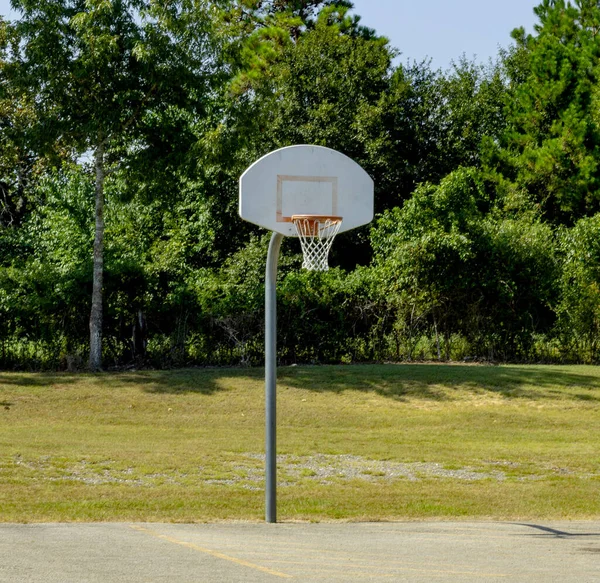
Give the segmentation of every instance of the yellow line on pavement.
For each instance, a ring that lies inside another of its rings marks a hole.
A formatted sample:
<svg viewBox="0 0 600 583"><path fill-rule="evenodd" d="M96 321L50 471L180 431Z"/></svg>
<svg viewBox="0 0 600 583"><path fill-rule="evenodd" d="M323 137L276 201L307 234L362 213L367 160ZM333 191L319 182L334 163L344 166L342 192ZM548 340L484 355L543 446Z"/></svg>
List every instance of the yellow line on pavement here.
<svg viewBox="0 0 600 583"><path fill-rule="evenodd" d="M132 529L175 544L186 547L235 564L256 570L281 578L293 578L291 575L273 570L256 564L209 549L204 548L189 542L181 541L172 537L162 534L150 529L136 525L129 525Z"/></svg>

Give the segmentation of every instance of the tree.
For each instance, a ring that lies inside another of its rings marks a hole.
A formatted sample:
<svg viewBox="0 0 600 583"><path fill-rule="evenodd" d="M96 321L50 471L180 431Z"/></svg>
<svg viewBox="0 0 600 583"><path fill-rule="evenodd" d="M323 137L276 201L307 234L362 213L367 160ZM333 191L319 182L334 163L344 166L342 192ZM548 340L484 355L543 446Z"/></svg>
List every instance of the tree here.
<svg viewBox="0 0 600 583"><path fill-rule="evenodd" d="M436 176L440 178L461 166L468 167L481 167L483 142L487 140L498 141L506 130L506 116L504 111L508 92L506 76L502 62L479 65L462 57L453 63L452 69L438 79L435 90L435 103L431 103L431 116L435 121L433 133L437 149L433 151L426 161L428 172L427 180L434 180Z"/></svg>
<svg viewBox="0 0 600 583"><path fill-rule="evenodd" d="M18 50L18 36L13 26L0 18L0 229L4 227L15 228L19 226L31 207L31 187L34 177L40 173L42 162L36 154L44 140L43 133L39 131L35 109L35 104L31 94L10 81L16 65L10 58L10 54Z"/></svg>
<svg viewBox="0 0 600 583"><path fill-rule="evenodd" d="M581 361L598 362L600 353L600 213L591 217L581 218L571 229L564 229L561 234L562 275L560 283L561 287L561 297L557 309L558 316L557 329L563 349L567 356Z"/></svg>
<svg viewBox="0 0 600 583"><path fill-rule="evenodd" d="M439 333L445 337L447 347L451 333L462 332L473 285L473 273L471 268L475 255L476 242L481 233L482 209L487 204L478 175L473 170L459 169L442 180L439 186L424 184L417 188L412 199L408 200L402 208L397 207L383 214L372 231L375 260L390 299L391 308L395 311L407 335L414 338L417 325L421 333L433 329L439 346Z"/></svg>
<svg viewBox="0 0 600 583"><path fill-rule="evenodd" d="M226 57L236 73L231 86L236 93L242 93L250 89L270 75L271 66L279 61L285 49L298 42L303 35L315 27L317 21L325 16L331 23L336 22L346 33L350 31L355 34L374 35L373 31L358 24L361 17L348 15L347 11L354 6L349 0L230 0L219 13L221 22L222 35L228 40L227 44Z"/></svg>
<svg viewBox="0 0 600 583"><path fill-rule="evenodd" d="M397 314L400 327L406 336L415 337L417 332L434 334L441 355L440 335L444 341L446 357L450 354L450 337L456 333L468 340L475 354L506 358L528 357L533 332L548 332L553 324L551 309L557 274L552 230L533 213L525 213L512 217L502 216L491 202L484 188L481 173L473 169L460 168L441 180L439 185L424 184L417 188L413 197L401 207L385 212L373 228L372 237L375 254L375 266L392 311Z"/></svg>
<svg viewBox="0 0 600 583"><path fill-rule="evenodd" d="M104 252L104 192L106 177L115 172L131 173L132 168L140 173L140 164L156 159L156 146L165 145L165 127L182 126L182 118L197 115L202 106L207 83L206 29L199 2L161 2L150 0L13 0L12 5L22 14L16 25L19 41L12 56L15 67L13 82L29 89L36 107L36 113L49 138L71 149L75 159L87 152L91 153L95 177L95 235L93 247L93 286L90 316L90 370L100 370L102 365L102 335ZM192 39L191 31L202 36ZM187 30L185 24L195 24Z"/></svg>
<svg viewBox="0 0 600 583"><path fill-rule="evenodd" d="M504 103L507 90L501 65L480 66L461 58L447 73L432 70L427 62L400 65L394 70L378 100L363 104L355 122L356 133L353 137L365 149L364 164L376 180L378 211L393 208L411 197L416 185L426 182L439 183L444 177L461 166L480 166L486 140L497 141L505 129Z"/></svg>
<svg viewBox="0 0 600 583"><path fill-rule="evenodd" d="M521 57L527 56L526 75L514 92L512 101L508 104L509 131L506 139L507 149L504 156L505 172L520 187L526 190L548 219L554 222L571 224L580 217L593 214L600 209L600 122L598 117L600 73L600 8L595 0L577 0L573 3L562 0L545 0L534 9L540 21L535 27L537 35L526 35L522 28L513 32Z"/></svg>

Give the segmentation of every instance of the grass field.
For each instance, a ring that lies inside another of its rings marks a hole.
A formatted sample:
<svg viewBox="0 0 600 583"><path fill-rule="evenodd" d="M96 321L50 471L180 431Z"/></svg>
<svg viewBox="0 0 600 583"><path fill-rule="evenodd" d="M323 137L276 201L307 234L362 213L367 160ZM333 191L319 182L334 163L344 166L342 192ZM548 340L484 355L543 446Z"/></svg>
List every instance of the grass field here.
<svg viewBox="0 0 600 583"><path fill-rule="evenodd" d="M357 520L494 518L499 520L600 518L600 368L581 366L484 366L419 364L280 368L278 384L279 520ZM154 371L96 375L0 373L0 521L97 521L120 520L165 521L263 520L264 403L262 369L209 369L160 372Z"/></svg>

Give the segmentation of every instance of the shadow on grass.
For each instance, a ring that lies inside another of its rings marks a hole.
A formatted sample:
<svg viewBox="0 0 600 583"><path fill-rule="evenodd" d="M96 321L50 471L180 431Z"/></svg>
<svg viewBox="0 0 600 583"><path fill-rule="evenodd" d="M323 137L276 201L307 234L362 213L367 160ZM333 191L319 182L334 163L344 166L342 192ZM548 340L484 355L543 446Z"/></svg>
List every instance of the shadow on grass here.
<svg viewBox="0 0 600 583"><path fill-rule="evenodd" d="M452 392L457 390L478 393L495 393L505 398L533 400L567 398L583 401L600 402L600 370L597 376L575 371L571 368L531 366L490 366L423 364L402 364L396 365L333 366L327 367L298 367L279 369L279 382L290 387L320 392L341 392L351 390L376 393L383 396L400 400L411 397L438 400L452 400Z"/></svg>
<svg viewBox="0 0 600 583"><path fill-rule="evenodd" d="M370 392L396 400L412 398L440 401L453 400L453 391L467 391L476 394L494 393L509 399L553 400L566 398L586 402L600 402L600 368L597 375L576 371L574 367L453 365L435 364L402 364L398 365L348 365L279 367L277 385L323 393L327 392L340 393L347 391ZM143 384L145 392L174 394L193 393L209 394L247 383L263 383L264 370L260 368L216 369L188 369L172 371L153 371L119 374L122 381Z"/></svg>
<svg viewBox="0 0 600 583"><path fill-rule="evenodd" d="M0 373L0 392L3 387L16 387L34 389L59 389L96 386L98 391L117 391L124 386L133 385L145 392L157 394L174 394L195 393L208 395L228 389L228 383L222 380L234 377L246 378L250 376L261 377L263 370L231 369L180 369L176 370L154 371L145 370L121 372L87 373Z"/></svg>
<svg viewBox="0 0 600 583"><path fill-rule="evenodd" d="M263 369L237 369L210 368L206 369L185 369L166 371L143 371L119 374L119 378L123 382L141 385L143 391L155 394L170 394L175 395L179 394L194 393L208 395L228 390L234 385L237 378L241 382L252 380L260 381L264 377Z"/></svg>
<svg viewBox="0 0 600 583"><path fill-rule="evenodd" d="M592 367L512 365L501 366L424 364L346 365L280 367L278 373L278 385L292 388L320 392L341 393L347 391L371 392L396 400L417 398L440 401L453 400L453 392L466 391L478 394L494 393L505 398L538 400L569 399L584 402L600 403L600 370ZM0 373L0 386L43 387L68 386L80 383L97 385L99 390L116 390L126 384L137 385L143 391L156 394L175 394L195 393L208 395L247 385L263 382L264 372L263 368L199 368L164 371L135 371L97 374L45 373Z"/></svg>
<svg viewBox="0 0 600 583"><path fill-rule="evenodd" d="M51 387L55 385L73 385L81 382L82 375L70 373L4 373L0 372L0 388L3 386L34 387Z"/></svg>

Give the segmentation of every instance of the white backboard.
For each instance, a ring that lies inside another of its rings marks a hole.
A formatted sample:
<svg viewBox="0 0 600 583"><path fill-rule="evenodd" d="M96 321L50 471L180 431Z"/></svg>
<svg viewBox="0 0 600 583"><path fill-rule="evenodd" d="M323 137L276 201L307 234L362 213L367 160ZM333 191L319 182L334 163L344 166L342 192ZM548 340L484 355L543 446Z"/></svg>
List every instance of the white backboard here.
<svg viewBox="0 0 600 583"><path fill-rule="evenodd" d="M373 219L374 205L374 184L369 175L355 162L340 152L320 146L296 145L275 150L261 158L249 167L240 178L239 203L239 213L242 219L287 236L297 236L291 219L292 215L330 215L343 217L340 233L368 223Z"/></svg>

